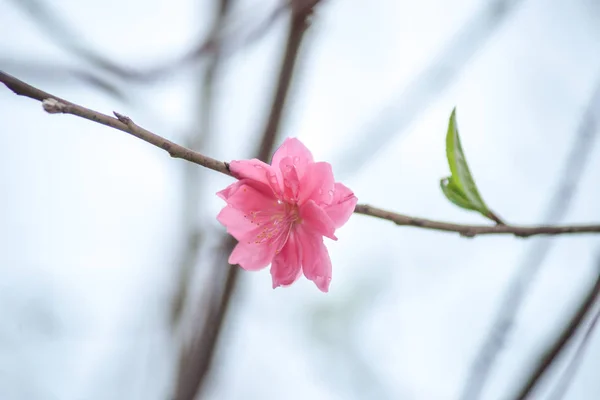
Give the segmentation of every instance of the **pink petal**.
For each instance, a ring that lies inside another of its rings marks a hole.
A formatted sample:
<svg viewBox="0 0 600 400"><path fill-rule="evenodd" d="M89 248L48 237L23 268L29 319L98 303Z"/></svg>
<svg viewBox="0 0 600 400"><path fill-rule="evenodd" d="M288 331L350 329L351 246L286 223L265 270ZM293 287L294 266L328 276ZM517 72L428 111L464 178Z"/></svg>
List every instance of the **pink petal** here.
<svg viewBox="0 0 600 400"><path fill-rule="evenodd" d="M292 157L284 157L280 162L279 166L281 174L283 185L283 196L285 200L291 203L297 201L298 197L300 182L298 175L297 170L293 162Z"/></svg>
<svg viewBox="0 0 600 400"><path fill-rule="evenodd" d="M344 225L353 213L358 200L351 190L342 184L340 183L335 183L335 189L332 204L323 208L332 221L336 229Z"/></svg>
<svg viewBox="0 0 600 400"><path fill-rule="evenodd" d="M289 285L296 281L301 274L301 259L300 248L295 237L295 233L291 233L286 243L279 254L276 254L272 262L271 271L273 286L273 288Z"/></svg>
<svg viewBox="0 0 600 400"><path fill-rule="evenodd" d="M238 181L237 181L232 184L228 186L224 189L216 193L218 197L226 201L238 190L240 186L244 184L244 182Z"/></svg>
<svg viewBox="0 0 600 400"><path fill-rule="evenodd" d="M246 212L259 211L263 214L268 213L274 213L281 209L282 205L278 203L277 198L271 193L266 194L262 191L255 188L248 179L243 179L231 185L217 194L226 201L228 205Z"/></svg>
<svg viewBox="0 0 600 400"><path fill-rule="evenodd" d="M272 262L275 252L274 247L263 244L257 244L253 243L249 244L245 242L239 242L230 255L228 262L233 265L238 264L244 269L250 271L256 271L262 269Z"/></svg>
<svg viewBox="0 0 600 400"><path fill-rule="evenodd" d="M278 167L283 159L290 156L295 166L296 166L299 178L303 177L306 166L313 162L313 157L311 153L302 142L296 138L287 138L274 154L272 159L271 166Z"/></svg>
<svg viewBox="0 0 600 400"><path fill-rule="evenodd" d="M227 228L227 232L239 241L250 241L254 242L256 237L262 228L252 223L250 219L246 218L244 212L227 205L220 212L217 217L218 221Z"/></svg>
<svg viewBox="0 0 600 400"><path fill-rule="evenodd" d="M332 267L330 258L321 236L303 228L299 227L296 231L297 240L301 247L302 267L304 274L307 279L312 280L321 291L328 292L328 290L332 275Z"/></svg>
<svg viewBox="0 0 600 400"><path fill-rule="evenodd" d="M276 193L280 193L280 184L277 180L277 175L273 167L257 159L253 159L249 160L236 160L229 162L230 170L234 176L241 180L242 179L248 179L262 185L255 185L259 190L264 191L262 184L272 189Z"/></svg>
<svg viewBox="0 0 600 400"><path fill-rule="evenodd" d="M300 183L300 191L298 199L298 203L301 204L310 199L314 200L319 205L326 204L330 204L333 199L335 184L332 169L330 164L325 162L317 162L308 165Z"/></svg>
<svg viewBox="0 0 600 400"><path fill-rule="evenodd" d="M325 211L312 200L308 200L299 210L302 223L308 229L314 231L320 235L325 236L334 240L338 238L334 235L335 229L334 224Z"/></svg>

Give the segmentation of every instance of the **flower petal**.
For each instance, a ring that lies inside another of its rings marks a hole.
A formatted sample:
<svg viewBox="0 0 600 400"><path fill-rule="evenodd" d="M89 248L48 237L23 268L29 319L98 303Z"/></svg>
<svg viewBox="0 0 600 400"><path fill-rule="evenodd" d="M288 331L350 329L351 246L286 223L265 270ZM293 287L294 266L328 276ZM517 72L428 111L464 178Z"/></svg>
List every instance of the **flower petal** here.
<svg viewBox="0 0 600 400"><path fill-rule="evenodd" d="M245 242L239 242L230 255L228 262L233 265L238 264L244 269L250 271L256 271L262 269L271 263L275 254L275 250L273 246L269 246L265 244L257 244L253 243L249 244Z"/></svg>
<svg viewBox="0 0 600 400"><path fill-rule="evenodd" d="M332 267L330 258L321 236L300 226L296 231L296 237L301 249L302 266L303 272L306 278L313 281L320 290L324 292L328 292L330 282L332 275Z"/></svg>
<svg viewBox="0 0 600 400"><path fill-rule="evenodd" d="M257 187L258 190L265 191L267 187L276 193L281 192L280 185L277 179L277 175L273 167L257 159L253 159L249 160L235 160L230 162L229 166L230 170L234 176L241 180L247 179L260 185L252 185Z"/></svg>
<svg viewBox="0 0 600 400"><path fill-rule="evenodd" d="M332 204L324 207L325 211L332 221L336 229L344 225L353 213L358 200L352 191L341 183L335 183L335 189Z"/></svg>
<svg viewBox="0 0 600 400"><path fill-rule="evenodd" d="M218 197L226 201L236 192L243 183L244 182L238 181L228 186L224 189L216 193Z"/></svg>
<svg viewBox="0 0 600 400"><path fill-rule="evenodd" d="M286 243L279 254L276 254L272 262L271 271L273 288L289 285L296 281L300 276L302 272L301 265L301 257L300 248L297 242L294 231L292 232L289 237Z"/></svg>
<svg viewBox="0 0 600 400"><path fill-rule="evenodd" d="M258 235L257 229L260 229L247 218L244 217L244 212L227 205L220 212L217 217L218 221L227 228L227 232L239 241L254 241L254 238Z"/></svg>
<svg viewBox="0 0 600 400"><path fill-rule="evenodd" d="M306 166L313 162L313 156L306 146L296 138L287 138L274 154L272 159L271 166L278 167L283 159L287 157L291 157L295 166L296 166L299 178L303 177Z"/></svg>
<svg viewBox="0 0 600 400"><path fill-rule="evenodd" d="M302 204L310 199L314 200L318 205L327 204L331 204L334 196L334 192L335 184L332 169L330 164L325 162L316 162L308 165L301 180L300 186L300 190L297 203Z"/></svg>
<svg viewBox="0 0 600 400"><path fill-rule="evenodd" d="M303 224L307 229L311 230L320 235L325 236L334 240L338 240L334 233L335 231L335 227L333 222L324 210L320 207L312 200L308 200L299 210L299 214Z"/></svg>
<svg viewBox="0 0 600 400"><path fill-rule="evenodd" d="M283 196L286 201L292 203L297 201L299 192L300 182L296 167L293 163L292 157L284 157L280 162L279 166L281 173L281 181L283 184Z"/></svg>
<svg viewBox="0 0 600 400"><path fill-rule="evenodd" d="M228 205L248 213L255 211L259 211L263 214L271 214L276 212L282 208L282 205L278 203L277 198L271 193L265 193L253 186L251 181L247 179L243 179L231 185L217 194L226 201Z"/></svg>

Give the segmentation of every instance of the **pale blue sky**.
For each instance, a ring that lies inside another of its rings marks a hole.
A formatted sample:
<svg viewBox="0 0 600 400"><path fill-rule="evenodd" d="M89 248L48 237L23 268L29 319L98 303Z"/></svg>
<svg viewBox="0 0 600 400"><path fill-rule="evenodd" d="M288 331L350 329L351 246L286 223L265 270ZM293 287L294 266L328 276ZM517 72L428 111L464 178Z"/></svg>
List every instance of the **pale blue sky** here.
<svg viewBox="0 0 600 400"><path fill-rule="evenodd" d="M395 118L407 118L394 104L404 101L403 90L443 51L463 24L474 19L490 0L328 1L320 8L307 37L281 136L299 136L320 160L329 160L362 202L409 214L452 221L484 223L481 217L450 205L439 190L439 179L448 174L444 150L445 128L452 107L457 106L463 146L484 198L506 220L517 223L539 223L572 144L582 115L600 78L600 8L591 0L522 0L464 67L457 70L456 79L424 106L407 128L394 130ZM167 399L174 372L176 353L163 325L180 237L181 162L123 133L69 116L44 114L40 104L0 88L0 180L4 189L0 206L0 289L0 399L22 400ZM456 398L508 284L536 239L485 237L468 240L452 234L417 230L355 214L328 246L335 270L330 292L326 296L304 279L289 288L272 290L269 271L242 274L242 284L223 338L209 399L362 399L443 400ZM205 1L47 0L92 46L125 65L151 66L179 56L208 30L212 10ZM597 272L594 260L600 241L592 235L557 239L527 300L483 398L502 399L518 384ZM214 126L216 134L207 149L211 156L224 160L247 157L262 127L285 30L285 20L280 20L266 38L229 58L223 68ZM199 122L190 70L149 87L135 86L129 90L135 104L127 105L87 87L25 76L6 70L65 98L104 112L121 111L148 129L177 140ZM3 57L37 59L87 68L55 45L8 0L0 1L0 69ZM600 147L597 143L564 223L600 221ZM214 219L223 202L213 194L230 183L231 179L209 171L203 174L205 199L198 205L210 247L223 229ZM567 399L595 400L600 394L597 372L600 340L596 334ZM375 129L389 129L390 137L363 168L353 169L352 149ZM242 26L265 16L278 1L239 0L232 18ZM197 267L195 296L200 300L206 279L204 258Z"/></svg>

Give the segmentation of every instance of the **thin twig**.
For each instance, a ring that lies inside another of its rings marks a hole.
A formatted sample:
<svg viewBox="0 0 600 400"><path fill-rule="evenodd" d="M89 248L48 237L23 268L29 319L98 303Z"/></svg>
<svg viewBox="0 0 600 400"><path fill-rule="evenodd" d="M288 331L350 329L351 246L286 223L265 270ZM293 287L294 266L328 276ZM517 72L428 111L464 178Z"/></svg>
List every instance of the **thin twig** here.
<svg viewBox="0 0 600 400"><path fill-rule="evenodd" d="M516 315L530 286L533 282L545 259L549 253L553 242L549 240L540 240L534 242L527 252L512 281L507 289L491 327L471 367L460 398L464 400L473 400L479 398L489 378L505 342L513 327ZM594 143L598 130L598 124L600 101L600 81L595 87L574 137L574 142L568 156L556 188L548 204L542 220L547 224L556 224L565 216L575 195L578 184L594 147Z"/></svg>
<svg viewBox="0 0 600 400"><path fill-rule="evenodd" d="M74 115L130 134L166 151L174 158L179 158L231 176L228 163L219 161L203 155L188 148L177 144L136 125L130 118L116 112L114 117L83 107L43 91L28 84L0 70L0 81L16 94L34 99L42 102L45 110L49 113L61 113Z"/></svg>
<svg viewBox="0 0 600 400"><path fill-rule="evenodd" d="M594 331L600 318L600 307L596 311L584 333L583 337L572 358L562 376L547 400L561 400L567 392L571 382L576 373L578 368L581 364L583 357L592 337Z"/></svg>
<svg viewBox="0 0 600 400"><path fill-rule="evenodd" d="M355 213L362 214L382 219L391 221L400 226L410 226L426 229L458 233L462 236L467 237L472 237L481 235L500 234L507 234L524 238L539 235L556 235L572 233L599 233L598 229L600 225L581 225L559 226L546 225L532 226L506 225L476 225L458 224L432 220L404 215L363 204L358 204L355 209Z"/></svg>
<svg viewBox="0 0 600 400"><path fill-rule="evenodd" d="M515 399L520 400L525 400L532 392L535 387L548 369L558 358L561 353L573 337L587 315L592 309L594 304L600 297L600 273L597 273L597 278L594 284L583 299L581 304L557 338L542 355L539 359L532 373L519 390Z"/></svg>
<svg viewBox="0 0 600 400"><path fill-rule="evenodd" d="M232 176L227 162L219 161L168 140L137 125L129 118L116 112L116 118L80 106L36 88L0 71L0 80L16 94L21 95L44 102L44 108L51 113L63 113L70 114L123 131L166 151L174 158L180 158L218 172ZM481 225L459 224L432 220L405 215L364 204L358 204L354 212L360 214L391 221L400 226L411 226L425 229L457 233L466 237L472 237L480 235L504 234L519 237L528 237L542 235L581 234L588 233L600 233L600 224L572 225L538 225L530 226L508 225ZM271 129L279 124L270 122L266 125ZM259 156L264 156L265 151Z"/></svg>

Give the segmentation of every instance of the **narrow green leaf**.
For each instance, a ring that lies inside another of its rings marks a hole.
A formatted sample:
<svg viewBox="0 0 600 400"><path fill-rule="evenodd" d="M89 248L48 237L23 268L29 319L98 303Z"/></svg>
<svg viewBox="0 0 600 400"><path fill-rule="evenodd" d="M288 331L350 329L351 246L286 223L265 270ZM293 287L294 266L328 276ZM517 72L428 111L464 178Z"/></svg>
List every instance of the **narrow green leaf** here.
<svg viewBox="0 0 600 400"><path fill-rule="evenodd" d="M469 201L462 192L452 179L452 177L448 177L440 180L440 185L442 190L447 199L456 205L462 208L470 210L478 211Z"/></svg>
<svg viewBox="0 0 600 400"><path fill-rule="evenodd" d="M446 139L446 149L447 157L452 176L451 179L473 207L473 209L480 211L486 215L489 211L486 205L480 195L469 168L461 144L456 119L456 108L454 108L450 117Z"/></svg>
<svg viewBox="0 0 600 400"><path fill-rule="evenodd" d="M487 207L478 190L473 177L471 173L462 148L456 120L456 108L454 108L450 116L446 139L446 153L451 173L450 177L442 179L440 183L444 195L454 204L462 208L479 212L484 216L501 224L501 220Z"/></svg>

